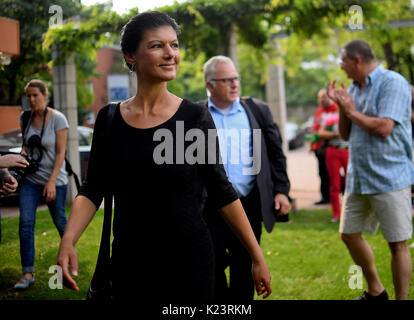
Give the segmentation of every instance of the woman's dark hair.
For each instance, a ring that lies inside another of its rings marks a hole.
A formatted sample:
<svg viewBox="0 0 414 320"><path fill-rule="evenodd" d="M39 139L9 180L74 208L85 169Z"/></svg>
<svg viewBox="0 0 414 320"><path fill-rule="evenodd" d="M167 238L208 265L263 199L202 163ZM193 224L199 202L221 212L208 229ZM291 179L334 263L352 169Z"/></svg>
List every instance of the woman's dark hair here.
<svg viewBox="0 0 414 320"><path fill-rule="evenodd" d="M25 91L26 91L28 87L38 88L40 92L44 95L47 95L48 93L47 87L43 81L36 79L32 79L34 80L29 81L25 87Z"/></svg>
<svg viewBox="0 0 414 320"><path fill-rule="evenodd" d="M178 36L180 33L180 29L178 25L175 20L168 15L157 11L152 11L150 12L140 13L129 20L122 29L121 34L121 48L124 55L130 53L135 53L141 41L144 34L147 30L156 29L163 26L170 26L174 29ZM129 69L132 70L132 65L126 63Z"/></svg>

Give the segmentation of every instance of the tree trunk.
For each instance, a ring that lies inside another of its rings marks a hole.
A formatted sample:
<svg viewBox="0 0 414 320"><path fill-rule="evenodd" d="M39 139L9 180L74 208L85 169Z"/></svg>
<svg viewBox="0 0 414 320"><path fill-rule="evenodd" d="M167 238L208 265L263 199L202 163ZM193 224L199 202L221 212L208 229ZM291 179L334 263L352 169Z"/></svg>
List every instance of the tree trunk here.
<svg viewBox="0 0 414 320"><path fill-rule="evenodd" d="M237 32L236 25L234 24L231 25L229 40L228 45L228 55L232 60L237 70L238 66L238 62L237 45Z"/></svg>
<svg viewBox="0 0 414 320"><path fill-rule="evenodd" d="M283 66L281 64L275 65L270 62L268 68L268 79L266 83L266 100L272 113L273 119L279 127L282 138L283 143L282 147L285 155L287 154L288 150L288 142L287 142L285 129L287 120L286 117L286 106L285 87ZM273 40L272 45L278 52L280 44Z"/></svg>
<svg viewBox="0 0 414 320"><path fill-rule="evenodd" d="M388 68L388 69L392 70L396 70L397 66L397 63L396 58L394 52L393 54L392 43L390 42L386 42L388 43L383 44L383 49L385 56Z"/></svg>
<svg viewBox="0 0 414 320"><path fill-rule="evenodd" d="M56 62L53 67L53 95L55 108L60 111L66 116L69 123L67 150L67 158L71 164L73 171L80 176L80 162L78 136L77 126L78 124L77 101L76 88L76 70L74 60L74 53L69 54L62 60L62 53L59 45L54 44L52 47L52 59ZM71 205L77 193L76 186L73 179L69 177L69 187L67 197L67 204Z"/></svg>
<svg viewBox="0 0 414 320"><path fill-rule="evenodd" d="M411 58L411 54L409 54L407 58L407 63L408 61L407 65L409 73L410 83L410 84L414 84L414 75L412 66L413 64L413 59Z"/></svg>

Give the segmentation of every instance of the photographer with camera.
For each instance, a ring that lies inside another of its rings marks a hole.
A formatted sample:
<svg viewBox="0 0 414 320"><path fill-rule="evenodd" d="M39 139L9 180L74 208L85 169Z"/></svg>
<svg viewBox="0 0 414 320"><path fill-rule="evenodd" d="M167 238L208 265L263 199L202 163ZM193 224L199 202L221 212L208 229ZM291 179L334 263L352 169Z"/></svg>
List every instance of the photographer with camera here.
<svg viewBox="0 0 414 320"><path fill-rule="evenodd" d="M26 158L29 164L25 169L19 168L13 168L10 172L20 184L20 194L19 205L20 209L19 226L20 249L23 277L15 284L14 289L26 289L35 282L34 273L34 260L35 254L34 231L37 208L42 198L46 201L54 223L61 237L63 236L67 221L65 210L66 197L68 185L68 176L64 165L68 130L69 126L66 118L61 112L47 107L48 93L46 85L41 80L31 80L25 87L27 99L31 109L30 114L23 112L20 118L20 124L22 128L23 141L22 156Z"/></svg>

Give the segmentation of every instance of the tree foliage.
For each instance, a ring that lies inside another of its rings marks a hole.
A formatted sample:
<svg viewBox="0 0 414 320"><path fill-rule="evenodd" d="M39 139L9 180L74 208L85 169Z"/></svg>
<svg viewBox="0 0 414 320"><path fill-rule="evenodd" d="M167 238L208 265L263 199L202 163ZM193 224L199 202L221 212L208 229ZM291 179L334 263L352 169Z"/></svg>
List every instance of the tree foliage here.
<svg viewBox="0 0 414 320"><path fill-rule="evenodd" d="M120 17L116 12L108 10L99 11L100 7L96 7L96 10L89 11L89 17L83 21L73 21L63 25L49 28L47 32L45 33L42 47L46 53L50 51L53 44L59 44L62 54L61 58L65 58L66 54L73 52L80 52L85 56L91 59L95 59L96 49L101 48L104 43L112 43L117 34L120 30L122 26L126 22L125 18Z"/></svg>
<svg viewBox="0 0 414 320"><path fill-rule="evenodd" d="M53 91L51 69L52 65L51 48L53 43L61 45L62 53L75 52L75 57L77 88L77 98L79 107L83 108L93 103L93 94L87 85L88 80L96 75L95 71L96 65L96 50L104 43L110 43L113 39L113 30L118 31L125 21L114 12L110 11L106 5L97 5L89 7L80 6L71 0L35 0L30 2L19 0L5 0L0 3L0 16L11 18L18 20L20 25L20 55L12 59L10 64L0 69L0 102L4 104L21 104L20 98L24 93L24 86L30 79L37 78L46 82L52 95ZM58 5L62 8L63 20L66 24L49 27L49 22L52 16L49 12L49 8L53 5ZM79 17L82 22L73 21L74 16ZM52 106L54 99L49 99Z"/></svg>
<svg viewBox="0 0 414 320"><path fill-rule="evenodd" d="M183 59L176 80L169 84L169 88L176 94L195 100L205 97L204 81L202 75L202 65L209 57L219 54L228 55L231 28L235 24L238 34L238 52L243 94L256 96L265 99L265 86L267 79L267 68L269 63L283 63L286 71L287 102L289 106L309 104L320 86L327 81L328 76L347 81L335 61L343 45L351 39L360 38L367 40L373 47L379 59L385 59L387 64L413 81L414 75L410 45L414 28L394 29L389 21L414 18L410 0L391 1L355 0L191 0L159 8L176 19L182 30L180 38ZM0 72L1 98L8 101L17 101L24 82L35 75L51 81L47 62L51 60L50 51L52 44L59 43L63 53L76 52L78 100L82 105L91 98L85 83L94 75L96 52L103 43L112 43L117 40L121 28L130 17L138 13L138 7L122 17L111 11L108 5L98 5L86 8L77 6L70 0L53 1L36 0L29 4L21 0L3 0L0 5L0 14L20 20L22 40L22 55ZM82 22L72 21L58 28L48 28L48 8L52 3L63 6L64 19L77 14ZM362 6L365 31L351 31L345 28L350 18L349 7L356 4ZM272 40L276 34L284 33L288 38ZM280 45L277 50L271 42L276 40ZM314 63L314 67L304 66L304 62ZM8 92L4 91L7 83Z"/></svg>
<svg viewBox="0 0 414 320"><path fill-rule="evenodd" d="M192 60L188 59L185 50L181 50L181 60L176 79L168 83L168 89L173 93L178 96L183 97L192 101L197 101L201 100L206 99L206 92L204 80L203 69L203 65L205 61L205 57L204 54L200 54L196 59Z"/></svg>
<svg viewBox="0 0 414 320"><path fill-rule="evenodd" d="M35 0L31 1L19 0L2 0L0 3L0 16L14 19L19 21L20 27L20 55L12 59L10 64L0 69L0 102L8 104L18 104L20 96L23 94L23 88L26 82L34 77L50 79L47 63L49 60L47 53L42 50L42 35L48 30L50 16L49 11L49 7L53 5L59 5L65 8L63 11L63 18L65 19L79 12L79 8L72 0Z"/></svg>

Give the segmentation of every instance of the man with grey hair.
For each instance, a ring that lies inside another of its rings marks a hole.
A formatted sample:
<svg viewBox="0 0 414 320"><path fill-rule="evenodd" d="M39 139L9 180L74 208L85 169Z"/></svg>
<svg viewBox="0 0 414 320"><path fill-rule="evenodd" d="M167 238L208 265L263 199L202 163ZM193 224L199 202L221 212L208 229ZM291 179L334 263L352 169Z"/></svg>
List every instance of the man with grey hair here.
<svg viewBox="0 0 414 320"><path fill-rule="evenodd" d="M208 101L200 102L209 109L215 123L217 130L222 161L228 177L239 196L258 242L260 241L263 220L267 232L271 231L277 218L276 214L286 217L290 207L288 196L290 185L286 170L286 159L282 150L282 143L279 130L273 119L267 104L262 101L251 98L239 98L240 90L240 84L239 75L231 59L224 56L214 56L204 64L204 75L207 88L210 94ZM245 249L224 222L213 203L209 202L207 194L207 200L205 205L204 216L211 233L215 251L216 273L216 299L221 300L252 300L254 291L251 273L252 262ZM230 264L230 284L228 288L225 272L226 265ZM252 166L252 162L259 170L249 172Z"/></svg>
<svg viewBox="0 0 414 320"><path fill-rule="evenodd" d="M369 245L362 237L362 232L369 232L375 234L380 225L391 250L391 266L396 299L407 299L412 267L411 257L406 241L412 237L411 196L411 186L414 182L414 167L412 162L411 113L411 97L408 83L400 74L383 68L377 61L369 44L361 40L353 40L344 46L341 67L353 82L347 91L342 83L342 89L336 88L335 81L328 83L328 96L340 106L339 132L342 138L349 141L349 151L350 157L348 166L346 192L341 215L340 228L341 238L345 243L355 263L360 266L368 285L368 290L357 300L386 300L389 296L381 282L375 267L373 251Z"/></svg>

